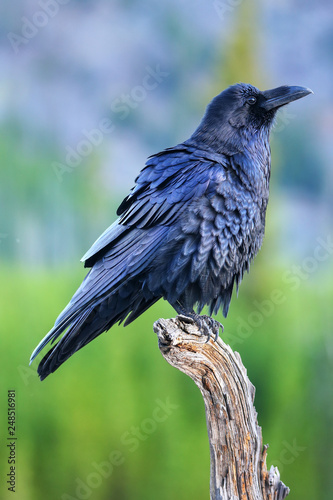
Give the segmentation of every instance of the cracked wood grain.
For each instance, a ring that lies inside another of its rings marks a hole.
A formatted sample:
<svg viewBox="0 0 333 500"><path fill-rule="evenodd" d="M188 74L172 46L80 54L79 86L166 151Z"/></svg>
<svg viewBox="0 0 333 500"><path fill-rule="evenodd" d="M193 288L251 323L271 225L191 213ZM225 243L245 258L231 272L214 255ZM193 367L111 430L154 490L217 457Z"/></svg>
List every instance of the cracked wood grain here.
<svg viewBox="0 0 333 500"><path fill-rule="evenodd" d="M262 433L257 421L257 415L254 405L255 389L248 378L247 373L239 354L235 352L219 338L214 342L211 338L207 343L207 337L201 334L196 324L184 322L177 317L173 319L161 319L154 323L154 330L158 337L160 351L168 363L191 377L199 388L204 400L210 449L210 490L211 500L283 500L289 493L289 489L281 482L278 469L272 466L268 472L266 465L267 447L262 445Z"/></svg>

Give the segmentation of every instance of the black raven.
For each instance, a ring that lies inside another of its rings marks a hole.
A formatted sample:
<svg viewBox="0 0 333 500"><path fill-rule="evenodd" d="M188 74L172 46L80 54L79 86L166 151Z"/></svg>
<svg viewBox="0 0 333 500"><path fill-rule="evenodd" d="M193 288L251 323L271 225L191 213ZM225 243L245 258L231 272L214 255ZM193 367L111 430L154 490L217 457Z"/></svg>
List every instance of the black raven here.
<svg viewBox="0 0 333 500"><path fill-rule="evenodd" d="M205 305L209 306L211 315L217 313L220 308L227 315L234 285L238 288L243 276L262 244L265 226L265 215L269 195L270 157L269 134L278 108L313 92L306 88L295 86L283 86L262 92L250 85L241 83L227 88L211 101L200 124L191 137L184 142L150 157L136 179L136 184L117 210L118 219L104 232L83 257L85 267L91 268L80 287L57 319L54 326L33 352L31 362L48 342L57 339L61 333L66 332L39 363L38 372L41 380L54 371L73 354L116 323L125 320L126 326L161 298L167 300L178 313L200 323L199 314ZM219 323L212 321L218 333Z"/></svg>

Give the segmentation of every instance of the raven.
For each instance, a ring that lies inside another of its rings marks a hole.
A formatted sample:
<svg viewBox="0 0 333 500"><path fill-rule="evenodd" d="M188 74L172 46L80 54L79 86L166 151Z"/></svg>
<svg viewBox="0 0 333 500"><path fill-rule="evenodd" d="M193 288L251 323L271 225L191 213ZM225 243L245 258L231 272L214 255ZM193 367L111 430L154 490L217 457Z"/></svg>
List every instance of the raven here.
<svg viewBox="0 0 333 500"><path fill-rule="evenodd" d="M178 145L151 156L135 180L136 184L117 209L118 219L102 234L83 257L84 265L91 269L67 306L58 317L54 326L32 353L31 362L47 343L65 333L39 363L38 372L41 380L53 372L73 354L116 323L125 320L124 326L130 323L161 298L167 300L179 314L203 326L201 311L205 305L209 305L210 315L217 313L220 308L227 315L234 285L238 288L245 271L249 271L250 263L261 247L264 235L266 210L269 194L270 162L269 136L277 109L313 92L309 89L297 86L283 86L263 92L248 84L239 83L228 88L215 97L208 106L201 122L191 137ZM221 324L210 318L217 335Z"/></svg>

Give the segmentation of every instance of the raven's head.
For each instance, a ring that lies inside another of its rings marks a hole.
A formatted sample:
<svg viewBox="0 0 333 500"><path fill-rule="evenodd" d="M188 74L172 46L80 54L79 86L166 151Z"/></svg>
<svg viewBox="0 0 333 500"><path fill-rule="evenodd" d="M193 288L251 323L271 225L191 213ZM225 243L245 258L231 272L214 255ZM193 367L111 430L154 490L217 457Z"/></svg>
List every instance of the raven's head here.
<svg viewBox="0 0 333 500"><path fill-rule="evenodd" d="M208 106L205 114L199 126L191 138L210 147L216 151L226 153L230 153L242 151L245 143L259 135L268 138L277 110L281 107L293 101L312 93L311 89L295 86L282 86L271 90L261 91L250 84L239 83L228 88L215 97Z"/></svg>

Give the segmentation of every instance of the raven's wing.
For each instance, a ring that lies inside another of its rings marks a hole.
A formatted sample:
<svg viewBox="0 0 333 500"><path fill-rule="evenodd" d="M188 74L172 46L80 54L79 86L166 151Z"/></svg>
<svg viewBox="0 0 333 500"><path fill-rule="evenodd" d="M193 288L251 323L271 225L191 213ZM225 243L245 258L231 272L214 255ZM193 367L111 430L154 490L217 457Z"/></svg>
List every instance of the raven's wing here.
<svg viewBox="0 0 333 500"><path fill-rule="evenodd" d="M216 182L221 170L221 165L226 166L227 161L226 157L180 145L174 148L170 148L150 157L138 176L135 180L136 184L128 195L119 206L117 213L120 217L103 233L81 259L85 263L85 267L90 267L113 246L121 239L129 228L138 228L147 229L157 225L170 226L193 198L200 198L208 189L213 192L216 186Z"/></svg>
<svg viewBox="0 0 333 500"><path fill-rule="evenodd" d="M220 154L217 162L216 155L211 155L183 146L164 151L150 158L136 180L136 185L122 203L117 212L120 218L104 232L82 259L87 267L93 266L68 305L58 317L53 328L37 347L31 357L31 361L50 340L54 341L66 328L71 326L61 341L69 334L73 336L82 325L94 308L100 305L111 294L121 288L126 290L126 284L141 273L151 264L159 248L165 240L172 224L185 211L192 200L200 198L207 193L215 191L217 180L221 180L221 163L227 162ZM131 310L127 305L122 314L114 310L115 321L110 318L104 324L102 329L86 339L81 339L79 348L110 327L116 321L122 321ZM139 314L134 310L134 316Z"/></svg>
<svg viewBox="0 0 333 500"><path fill-rule="evenodd" d="M132 310L128 303L126 293L126 283L137 275L147 264L165 236L166 228L157 227L144 234L144 230L136 229L130 232L108 252L107 256L96 263L89 272L69 303L57 318L54 326L32 353L31 362L48 343L53 342L68 328L61 341L63 345L66 337L76 337L75 341L76 345L72 353L85 345L98 335L112 326L115 322L123 320ZM102 313L105 316L99 324L98 330L92 325L86 331L84 337L80 334L85 321L92 319L91 314L98 306L102 307L105 301L107 302ZM108 296L122 287L122 296L112 304L108 302Z"/></svg>

